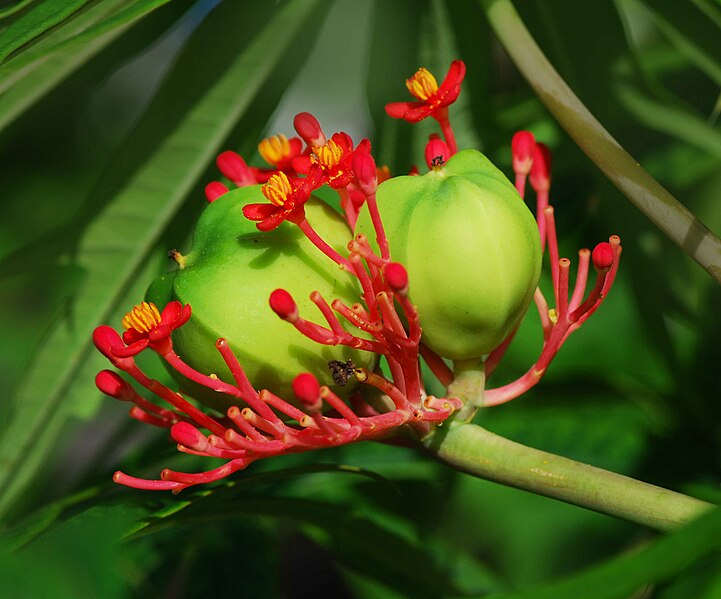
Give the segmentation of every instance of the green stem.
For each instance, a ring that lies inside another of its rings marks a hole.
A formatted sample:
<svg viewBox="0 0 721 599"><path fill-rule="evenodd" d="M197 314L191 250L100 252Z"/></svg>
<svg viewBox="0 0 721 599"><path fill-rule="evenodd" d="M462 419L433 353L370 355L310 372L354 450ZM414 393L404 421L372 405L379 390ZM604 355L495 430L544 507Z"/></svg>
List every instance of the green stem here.
<svg viewBox="0 0 721 599"><path fill-rule="evenodd" d="M712 505L700 500L601 469L519 444L494 434L479 426L471 424L452 424L447 427L438 427L436 432L424 440L424 445L442 461L456 469L479 477L549 497L660 530L673 529L695 518L710 509Z"/></svg>
<svg viewBox="0 0 721 599"><path fill-rule="evenodd" d="M459 399L463 402L464 406L453 418L453 422L470 422L478 409L482 406L485 388L485 365L483 360L454 361L454 380L447 388L447 396Z"/></svg>
<svg viewBox="0 0 721 599"><path fill-rule="evenodd" d="M620 191L662 231L716 280L721 284L721 240L713 233L636 162L602 126L576 96L551 65L525 26L510 0L480 0L492 27L511 58L541 100L578 145Z"/></svg>

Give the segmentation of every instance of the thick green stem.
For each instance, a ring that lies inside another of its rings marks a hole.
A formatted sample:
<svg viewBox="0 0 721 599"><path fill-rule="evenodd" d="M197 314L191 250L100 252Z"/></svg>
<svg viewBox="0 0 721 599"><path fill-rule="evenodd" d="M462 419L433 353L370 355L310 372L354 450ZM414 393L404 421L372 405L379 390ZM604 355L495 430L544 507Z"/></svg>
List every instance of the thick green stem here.
<svg viewBox="0 0 721 599"><path fill-rule="evenodd" d="M721 284L721 240L713 233L636 162L603 127L573 93L546 58L525 26L510 0L480 0L482 5L495 32L511 58L541 100L578 145L602 171L652 222L714 278Z"/></svg>
<svg viewBox="0 0 721 599"><path fill-rule="evenodd" d="M453 424L436 429L435 433L424 440L424 445L441 460L454 468L482 478L553 498L660 530L673 529L697 517L712 507L709 503L624 476L519 444L494 434L479 426L471 424Z"/></svg>

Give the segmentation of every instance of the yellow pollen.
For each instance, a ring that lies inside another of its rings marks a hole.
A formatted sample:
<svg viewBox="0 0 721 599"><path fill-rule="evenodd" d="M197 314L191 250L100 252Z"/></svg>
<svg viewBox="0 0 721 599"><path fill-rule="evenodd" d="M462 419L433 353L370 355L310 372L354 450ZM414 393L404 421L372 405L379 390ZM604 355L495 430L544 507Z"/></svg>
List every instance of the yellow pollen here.
<svg viewBox="0 0 721 599"><path fill-rule="evenodd" d="M343 156L343 149L330 138L325 145L319 146L314 146L312 158L313 161L320 164L323 168L328 169L332 168L338 165Z"/></svg>
<svg viewBox="0 0 721 599"><path fill-rule="evenodd" d="M406 80L406 85L410 93L415 97L422 101L426 101L438 91L438 85L436 80L432 74L426 69L421 67L414 75Z"/></svg>
<svg viewBox="0 0 721 599"><path fill-rule="evenodd" d="M258 150L262 158L269 164L276 165L286 159L290 153L290 143L285 135L281 134L261 140L258 146Z"/></svg>
<svg viewBox="0 0 721 599"><path fill-rule="evenodd" d="M556 309L555 308L551 308L548 312L549 320L554 324L556 324L558 320L558 313Z"/></svg>
<svg viewBox="0 0 721 599"><path fill-rule="evenodd" d="M289 179L283 172L279 172L273 175L272 175L266 184L262 186L261 190L264 196L273 204L277 206L282 207L287 200L289 195L293 192Z"/></svg>
<svg viewBox="0 0 721 599"><path fill-rule="evenodd" d="M146 333L161 324L161 316L156 306L151 302L143 302L137 305L123 317L121 324L126 330L133 329L140 333Z"/></svg>

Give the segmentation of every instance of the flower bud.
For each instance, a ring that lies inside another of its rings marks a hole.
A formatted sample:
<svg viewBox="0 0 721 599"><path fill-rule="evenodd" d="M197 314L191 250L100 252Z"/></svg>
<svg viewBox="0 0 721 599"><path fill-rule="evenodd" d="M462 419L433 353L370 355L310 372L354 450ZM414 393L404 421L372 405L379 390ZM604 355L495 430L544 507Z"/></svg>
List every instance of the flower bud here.
<svg viewBox="0 0 721 599"><path fill-rule="evenodd" d="M131 385L119 376L116 372L108 370L102 370L95 376L95 382L98 389L105 394L121 401L127 401L132 399L135 395Z"/></svg>
<svg viewBox="0 0 721 599"><path fill-rule="evenodd" d="M615 259L615 254L614 250L610 244L606 242L602 242L595 247L592 253L592 260L594 267L597 271L602 271L607 270L612 266Z"/></svg>
<svg viewBox="0 0 721 599"><path fill-rule="evenodd" d="M281 319L292 322L298 318L298 313L297 306L291 295L285 289L276 289L270 294L269 303L271 308Z"/></svg>
<svg viewBox="0 0 721 599"><path fill-rule="evenodd" d="M325 145L327 140L317 119L311 114L307 112L303 112L296 115L293 122L295 128L299 135L309 147Z"/></svg>
<svg viewBox="0 0 721 599"><path fill-rule="evenodd" d="M393 262L386 265L384 269L384 275L387 282L392 291L402 294L407 293L409 281L407 272L404 266L399 263Z"/></svg>
<svg viewBox="0 0 721 599"><path fill-rule="evenodd" d="M531 185L536 192L549 190L551 181L551 171L552 155L550 150L545 144L537 143L534 148L533 155L533 160L530 172L529 181Z"/></svg>
<svg viewBox="0 0 721 599"><path fill-rule="evenodd" d="M360 151L355 153L352 159L352 167L355 177L356 184L365 195L370 195L376 192L378 184L378 180L376 164L373 158L369 152Z"/></svg>
<svg viewBox="0 0 721 599"><path fill-rule="evenodd" d="M531 170L536 143L533 134L527 131L519 131L513 135L511 146L512 150L513 168L515 174L528 175Z"/></svg>
<svg viewBox="0 0 721 599"><path fill-rule="evenodd" d="M293 391L296 398L305 406L309 408L320 408L321 399L320 392L320 385L316 377L310 373L302 373L295 377L292 384Z"/></svg>
<svg viewBox="0 0 721 599"><path fill-rule="evenodd" d="M223 184L216 181L214 181L207 184L205 188L205 194L207 199L209 203L211 203L229 191L227 187Z"/></svg>
<svg viewBox="0 0 721 599"><path fill-rule="evenodd" d="M429 169L440 168L447 162L451 154L450 150L446 142L436 136L432 136L425 148L425 157L426 163Z"/></svg>

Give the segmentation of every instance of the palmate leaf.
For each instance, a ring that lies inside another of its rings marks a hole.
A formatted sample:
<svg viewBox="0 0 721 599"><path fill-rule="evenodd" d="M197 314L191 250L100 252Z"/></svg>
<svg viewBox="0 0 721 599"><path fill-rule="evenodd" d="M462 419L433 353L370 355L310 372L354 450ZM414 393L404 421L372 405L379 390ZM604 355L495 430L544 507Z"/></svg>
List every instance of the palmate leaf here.
<svg viewBox="0 0 721 599"><path fill-rule="evenodd" d="M4 61L9 55L31 41L62 22L89 2L86 0L43 0L4 30L0 35L0 62Z"/></svg>
<svg viewBox="0 0 721 599"><path fill-rule="evenodd" d="M192 37L143 118L110 165L90 200L88 226L80 233L73 261L88 271L72 307L47 335L13 400L10 419L0 439L0 513L4 513L23 490L45 457L49 443L42 443L42 451L34 451L36 438L57 432L66 416L62 398L92 349L90 338L93 327L109 318L112 307L130 283L160 235L219 148L269 76L289 80L294 73L277 66L298 37L321 19L312 20L324 3L293 0L276 7L262 3L265 14L260 22L249 22L249 4L225 3L216 8Z"/></svg>
<svg viewBox="0 0 721 599"><path fill-rule="evenodd" d="M0 131L12 122L36 101L84 64L119 36L148 14L171 0L106 0L90 6L48 34L21 54L0 66Z"/></svg>
<svg viewBox="0 0 721 599"><path fill-rule="evenodd" d="M677 575L694 562L721 547L721 509L717 509L693 522L677 532L662 538L637 552L616 557L603 564L561 581L526 591L487 595L487 599L576 599L580 597L587 599L624 599L631 596L646 585L665 581Z"/></svg>

